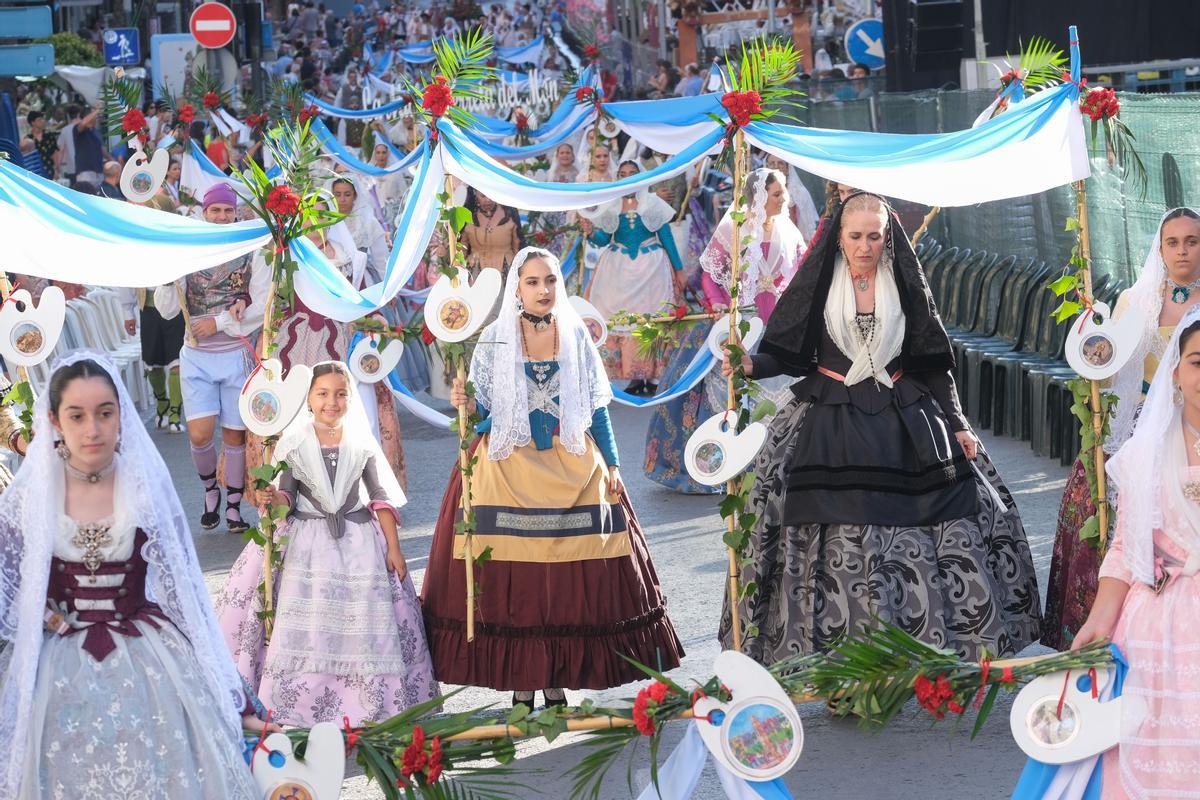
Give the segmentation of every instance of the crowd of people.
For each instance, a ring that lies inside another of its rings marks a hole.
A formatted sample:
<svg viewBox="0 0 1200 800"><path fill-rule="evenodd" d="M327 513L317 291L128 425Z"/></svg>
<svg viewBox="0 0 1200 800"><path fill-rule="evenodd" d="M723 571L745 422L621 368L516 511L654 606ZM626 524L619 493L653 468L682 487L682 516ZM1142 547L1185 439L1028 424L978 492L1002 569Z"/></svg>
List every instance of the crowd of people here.
<svg viewBox="0 0 1200 800"><path fill-rule="evenodd" d="M250 488L264 443L246 430L238 407L268 303L270 267L255 251L168 284L124 291L126 333L138 336L156 406L145 423L118 371L103 353L74 352L58 359L27 434L11 406L0 406L0 445L23 457L16 475L0 468L0 691L3 795L34 799L86 784L102 794L119 784L93 742L123 742L146 790L176 797L256 797L238 733L278 725L379 722L464 683L512 693L512 705L566 706L566 690L611 688L641 678L633 660L671 671L685 654L650 553L622 472L637 469L673 492L710 493L683 466L683 445L702 422L725 410L725 380L738 371L776 399L747 510L755 519L740 569L742 651L761 662L826 650L842 635L884 619L966 659L1009 657L1037 640L1064 649L1111 637L1131 663L1125 691L1142 695L1155 729L1129 732L1105 767L1104 797L1183 796L1197 778L1186 655L1200 645L1194 625L1200 567L1200 310L1200 214L1183 207L1165 215L1138 282L1121 301L1147 315L1138 355L1116 378L1112 473L1119 487L1115 540L1105 555L1078 539L1091 510L1086 472L1077 465L1064 498L1045 613L1020 510L960 407L952 348L910 237L886 199L844 184L826 184L820 211L798 173L780 158L755 151L744 186L723 188L746 198L746 209L711 216L706 166L587 209L534 214L501 203L456 177L451 200L467 211L459 238L471 276L496 269L503 285L462 381L438 343L411 340L396 373L409 388L475 415L470 492L475 546L490 554L467 587L462 529L463 475L454 469L445 489L420 592L414 587L400 530L407 480L396 399L388 383L362 384L347 369L352 329L293 299L273 340L283 365L312 368L305 406L274 446L283 467L266 490ZM354 163L387 167L425 137L418 119L403 113L388 122L327 118L350 157L329 152L320 164L322 202L342 219L307 236L356 289L382 281L412 186L403 171L371 176ZM288 11L276 73L346 109L364 108L370 76L354 47L421 42L462 28L449 13L356 7L344 20L309 1ZM653 412L640 458L622 461L608 408L616 387L650 397L673 385L706 342L709 326L734 300L733 248L742 245L737 302L766 327L761 343ZM53 178L120 203L121 156L99 131L102 109L73 106L59 135L47 131L43 111L28 111L29 141ZM628 136L587 127L546 158L510 164L543 181L583 184L633 178L666 158ZM242 533L252 525L245 502L287 511L287 547L276 579L266 580L262 545L246 544L212 604L198 566L190 524ZM213 181L201 192L183 185L184 150L175 144L168 175L148 206L226 226L252 214L232 182ZM231 133L195 120L187 132L228 175L262 159L261 132ZM189 519L147 426L187 435L203 507ZM484 19L501 44L521 44L559 21L564 8L530 4L489 8ZM666 63L650 85L655 97L719 91L720 63L703 73L693 63L678 78ZM708 318L676 324L647 351L623 316L679 310ZM436 281L452 253L439 231L407 289L416 294ZM180 133L171 105L147 106L150 146ZM600 345L569 299L579 293L615 325ZM371 317L390 326L419 320L421 306L400 296ZM728 601L710 633L732 649L734 605ZM47 280L12 274L37 293ZM464 599L470 588L477 596L471 624Z"/></svg>

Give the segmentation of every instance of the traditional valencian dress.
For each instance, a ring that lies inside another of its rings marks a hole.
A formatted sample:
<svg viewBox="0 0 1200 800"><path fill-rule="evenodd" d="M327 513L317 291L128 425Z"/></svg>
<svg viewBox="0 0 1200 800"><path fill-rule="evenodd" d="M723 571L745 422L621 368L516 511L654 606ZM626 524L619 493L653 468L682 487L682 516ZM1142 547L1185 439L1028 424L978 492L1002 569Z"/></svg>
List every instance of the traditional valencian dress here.
<svg viewBox="0 0 1200 800"><path fill-rule="evenodd" d="M0 505L0 667L0 797L30 800L53 797L92 798L226 798L248 800L261 796L242 757L241 712L247 705L243 687L220 640L186 520L165 468L115 370L96 354L80 350L68 359L91 358L108 370L118 388L122 425L122 453L115 456L113 515L84 525L65 514L65 467L54 451L46 393L35 404L35 433L28 457Z"/></svg>
<svg viewBox="0 0 1200 800"><path fill-rule="evenodd" d="M602 205L597 212L580 211L581 215L590 218L595 226L588 241L602 248L586 297L607 320L620 311L635 313L659 313L676 298L672 273L683 268L669 224L674 216L674 210L658 196L643 191L638 193L636 211L622 212L621 198ZM602 350L609 376L614 379L630 379L657 382L665 362L664 353L647 357L638 355L636 342L626 328L613 328Z"/></svg>
<svg viewBox="0 0 1200 800"><path fill-rule="evenodd" d="M754 170L749 210L741 229L743 236L750 239L740 273L739 304L744 305L752 298L758 318L767 323L779 297L790 282L805 251L805 243L788 216L789 201L785 198L781 212L774 217L770 230L766 230L767 177L774 175L781 184L785 181L782 174L765 169ZM703 486L691 479L682 463L686 443L698 426L719 410L725 410L726 382L715 369L706 379L683 396L655 408L647 432L645 475L653 481L680 492L694 494L720 493L724 488ZM708 305L730 306L732 219L727 211L700 257L703 291ZM674 348L661 380L664 385L671 386L682 377L698 351L706 345L713 322L702 321L688 328ZM781 393L787 385L764 387L775 388Z"/></svg>
<svg viewBox="0 0 1200 800"><path fill-rule="evenodd" d="M1106 468L1120 495L1115 536L1098 573L1130 585L1111 638L1130 666L1122 687L1123 707L1119 746L1102 755L1102 799L1111 800L1196 797L1200 781L1200 694L1197 690L1196 654L1200 647L1200 468L1189 464L1188 454L1200 441L1200 437L1184 438L1188 427L1172 397L1176 390L1173 374L1180 362L1178 335L1170 339L1133 433ZM1200 308L1192 307L1177 325L1177 333L1200 321Z"/></svg>
<svg viewBox="0 0 1200 800"><path fill-rule="evenodd" d="M423 585L423 606L436 675L440 681L518 691L558 688L605 688L638 679L643 674L621 656L669 671L684 652L671 624L641 529L627 495L611 493L608 466L617 466L617 453L606 405L612 396L599 356L579 316L560 292L554 313L559 335L558 358L548 361L525 361L515 303L519 268L529 253L548 260L561 282L557 259L546 251L526 247L510 269L500 316L482 334L470 368L481 416L471 484L471 502L476 524L473 546L477 554L490 547L490 559L474 568L477 585L474 641L466 640L466 588L462 537L454 532L460 513L461 477L456 467L443 499Z"/></svg>
<svg viewBox="0 0 1200 800"><path fill-rule="evenodd" d="M1066 650L1086 619L1097 592L1101 555L1097 539L1081 540L1078 534L1086 521L1096 513L1087 472L1077 457L1065 487L1059 513L1047 590L1041 642L1051 648ZM1159 325L1168 288L1168 272L1160 251L1162 222L1148 245L1145 263L1134 285L1122 294L1115 311L1118 320L1128 308L1142 315L1142 333L1138 349L1113 378L1109 390L1118 400L1109 435L1105 441L1105 450L1114 454L1131 435L1142 404L1174 327ZM1200 303L1200 293L1171 291L1169 302L1190 305ZM1181 208L1167 212L1162 220L1181 213L1196 215L1196 210ZM1109 500L1119 505L1119 497L1110 491Z"/></svg>
<svg viewBox="0 0 1200 800"><path fill-rule="evenodd" d="M269 645L264 646L260 590L264 552L255 542L244 548L216 602L222 633L243 677L281 724L306 725L348 717L353 725L386 719L437 695L415 590L409 575L400 580L386 568L386 543L374 515L382 507L395 512L406 501L370 431L358 399L353 397L339 447L321 447L307 413L283 435L275 456L289 465L279 478L279 489L291 498L284 563L276 594L274 627Z"/></svg>
<svg viewBox="0 0 1200 800"><path fill-rule="evenodd" d="M1014 653L1036 638L1040 619L1036 577L1019 513L982 447L974 464L968 462L953 432L967 429L951 376L952 352L915 256L896 218L889 218L894 259L886 249L877 272L874 314L857 314L848 267L836 248L841 215L839 208L777 306L752 367L755 380L783 373L803 378L791 388L795 398L770 422L768 438L753 467L757 477L749 509L757 517L740 580L758 587L740 606L743 629L756 625L757 632L744 638L743 651L766 664L793 654L825 650L839 635L873 625L876 618L901 626L926 642L975 659L984 647L994 656ZM721 625L721 642L730 645L728 604Z"/></svg>

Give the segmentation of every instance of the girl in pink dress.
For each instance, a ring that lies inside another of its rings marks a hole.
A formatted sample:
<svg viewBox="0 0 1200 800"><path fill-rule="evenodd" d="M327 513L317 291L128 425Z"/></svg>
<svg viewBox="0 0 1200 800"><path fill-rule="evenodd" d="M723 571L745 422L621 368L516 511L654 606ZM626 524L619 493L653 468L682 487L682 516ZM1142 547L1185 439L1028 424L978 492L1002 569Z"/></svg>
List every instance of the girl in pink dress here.
<svg viewBox="0 0 1200 800"><path fill-rule="evenodd" d="M1071 646L1075 648L1108 637L1122 650L1130 666L1122 694L1127 700L1122 717L1120 744L1103 756L1103 799L1200 798L1200 571L1200 307L1193 307L1184 315L1162 359L1133 434L1106 467L1120 494L1115 538L1101 565L1098 592L1090 613Z"/></svg>

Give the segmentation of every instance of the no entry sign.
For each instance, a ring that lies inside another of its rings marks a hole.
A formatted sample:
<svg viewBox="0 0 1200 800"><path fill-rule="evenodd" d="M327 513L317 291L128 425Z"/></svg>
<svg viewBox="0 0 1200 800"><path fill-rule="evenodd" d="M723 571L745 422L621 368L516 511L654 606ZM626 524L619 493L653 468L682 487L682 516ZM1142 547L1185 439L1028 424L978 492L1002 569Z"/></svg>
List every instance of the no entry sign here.
<svg viewBox="0 0 1200 800"><path fill-rule="evenodd" d="M205 2L196 8L190 19L190 31L199 44L206 48L220 48L232 41L236 32L236 20L232 11L229 7L218 2Z"/></svg>

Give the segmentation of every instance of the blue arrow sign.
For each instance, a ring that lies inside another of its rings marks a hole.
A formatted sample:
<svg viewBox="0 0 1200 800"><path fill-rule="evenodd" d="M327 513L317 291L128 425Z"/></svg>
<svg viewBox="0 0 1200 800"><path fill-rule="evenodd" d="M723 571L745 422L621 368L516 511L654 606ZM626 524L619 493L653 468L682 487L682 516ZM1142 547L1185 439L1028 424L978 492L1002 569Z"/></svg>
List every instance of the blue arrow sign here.
<svg viewBox="0 0 1200 800"><path fill-rule="evenodd" d="M873 70L885 67L884 32L882 20L877 18L865 18L855 23L848 28L845 35L845 51L850 62L863 64Z"/></svg>
<svg viewBox="0 0 1200 800"><path fill-rule="evenodd" d="M105 29L102 36L105 64L112 66L135 66L141 64L140 43L137 28L131 28Z"/></svg>

